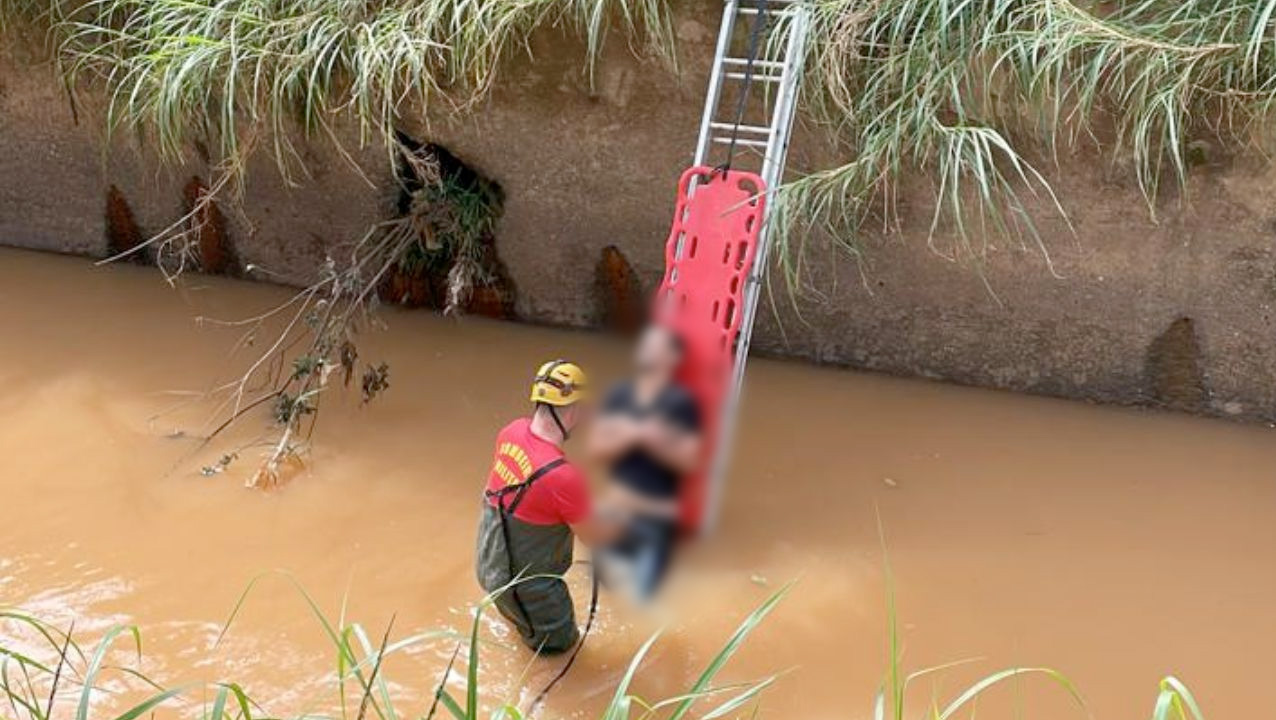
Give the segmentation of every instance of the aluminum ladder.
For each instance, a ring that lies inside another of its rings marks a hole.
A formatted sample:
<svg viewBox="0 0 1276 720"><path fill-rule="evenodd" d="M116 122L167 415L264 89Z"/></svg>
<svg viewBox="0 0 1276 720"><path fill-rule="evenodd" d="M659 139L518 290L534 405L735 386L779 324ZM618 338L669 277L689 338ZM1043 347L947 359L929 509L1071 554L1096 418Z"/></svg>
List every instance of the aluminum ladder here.
<svg viewBox="0 0 1276 720"><path fill-rule="evenodd" d="M726 0L723 12L694 159L696 166L714 166L725 160L736 126L739 96L746 91L747 47L760 12L766 24L757 46L746 107L735 137L736 151L731 168L755 172L762 177L769 192L775 190L782 183L811 24L811 10L806 0ZM737 413L751 337L769 257L770 224L765 216L758 237L758 251L745 287L742 322L736 348L736 362L721 429L709 473L709 486L701 528L706 532L715 525L732 448Z"/></svg>

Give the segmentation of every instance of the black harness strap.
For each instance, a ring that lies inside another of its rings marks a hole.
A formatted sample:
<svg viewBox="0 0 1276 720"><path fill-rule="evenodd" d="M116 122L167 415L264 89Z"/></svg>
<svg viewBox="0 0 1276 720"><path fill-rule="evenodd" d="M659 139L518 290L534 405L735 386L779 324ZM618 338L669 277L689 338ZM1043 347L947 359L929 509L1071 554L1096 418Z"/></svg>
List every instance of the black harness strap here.
<svg viewBox="0 0 1276 720"><path fill-rule="evenodd" d="M531 706L531 712L535 711L554 687L566 676L579 655L596 619L599 597L600 582L597 567L591 561L591 596L586 624L577 644L561 669L546 685L537 696Z"/></svg>
<svg viewBox="0 0 1276 720"><path fill-rule="evenodd" d="M562 421L560 417L556 406L547 404L543 406L546 407L550 416L562 435L564 442L570 438L571 432Z"/></svg>
<svg viewBox="0 0 1276 720"><path fill-rule="evenodd" d="M513 515L521 504L526 495L527 490L538 480L567 462L565 457L559 457L538 468L523 482L507 486L494 491L485 491L485 496L496 501L509 568L510 581L514 580L520 572L515 562L507 516ZM517 584L509 588L516 605L534 634L533 621L518 593ZM505 499L511 495L514 496L507 509Z"/></svg>
<svg viewBox="0 0 1276 720"><path fill-rule="evenodd" d="M492 491L485 491L486 497L496 500L509 566L510 579L514 579L519 572L514 558L507 517L513 515L525 497L527 491L534 482L566 463L566 458L559 457L538 468L523 482ZM599 599L600 582L596 566L591 563L591 593L587 621L579 640L564 665L539 693L531 705L533 711L540 705L549 693L567 674L576 660L595 622ZM530 628L533 622L518 594L517 584L510 588L516 604ZM507 509L504 499L510 495L514 496Z"/></svg>

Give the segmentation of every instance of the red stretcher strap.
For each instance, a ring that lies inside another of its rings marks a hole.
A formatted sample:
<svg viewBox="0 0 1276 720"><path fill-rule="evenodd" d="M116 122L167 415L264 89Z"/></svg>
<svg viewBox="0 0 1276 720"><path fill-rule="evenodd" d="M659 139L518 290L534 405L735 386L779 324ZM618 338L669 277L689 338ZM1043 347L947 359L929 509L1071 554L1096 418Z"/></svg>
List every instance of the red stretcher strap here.
<svg viewBox="0 0 1276 720"><path fill-rule="evenodd" d="M757 174L730 170L725 172L706 167L690 167L680 179L672 229L666 245L666 271L656 299L655 318L677 331L686 343L686 362L680 378L699 402L705 438L704 471L684 480L682 496L684 530L696 531L702 524L707 508L711 466L719 441L734 374L736 341L741 328L746 282L755 261L764 213L766 185Z"/></svg>

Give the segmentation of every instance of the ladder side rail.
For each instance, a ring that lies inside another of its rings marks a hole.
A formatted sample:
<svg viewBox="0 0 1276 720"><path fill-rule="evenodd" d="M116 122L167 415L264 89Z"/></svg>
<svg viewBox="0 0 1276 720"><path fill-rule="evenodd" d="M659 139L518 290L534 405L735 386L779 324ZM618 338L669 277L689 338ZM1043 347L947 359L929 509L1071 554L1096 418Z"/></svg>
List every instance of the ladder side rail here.
<svg viewBox="0 0 1276 720"><path fill-rule="evenodd" d="M763 161L762 176L767 185L767 192L773 195L782 184L794 120L800 80L802 75L805 55L809 16L803 11L795 16L787 44L787 54L792 60L777 98L772 125L774 131ZM738 396L743 387L743 380L754 321L759 304L760 289L767 273L772 229L770 221L775 203L768 202L759 236L758 250L746 290L740 347L738 348L739 360L735 365L733 398Z"/></svg>
<svg viewBox="0 0 1276 720"><path fill-rule="evenodd" d="M712 146L711 139L711 125L717 110L722 90L724 63L727 57L737 15L739 0L725 0L723 14L714 58L710 74L709 82L693 164L698 166L707 164L708 156Z"/></svg>
<svg viewBox="0 0 1276 720"><path fill-rule="evenodd" d="M774 205L768 201L759 235L757 253L746 284L741 329L738 337L732 383L726 402L725 418L719 433L716 455L711 466L702 530L707 533L715 526L720 510L722 491L733 448L739 405L754 323L759 305L760 290L768 269L770 238L770 218ZM805 57L809 27L809 11L805 4L788 9L793 13L785 50L786 62L772 117L772 131L763 161L762 176L767 185L766 193L774 193L782 181Z"/></svg>
<svg viewBox="0 0 1276 720"><path fill-rule="evenodd" d="M796 107L798 88L803 70L809 23L808 10L796 9L793 14L785 44L785 72L780 83L770 124L772 134L769 140L770 144L764 157L761 175L767 184L768 192L774 192L782 183ZM755 272L765 268L755 263L754 268Z"/></svg>

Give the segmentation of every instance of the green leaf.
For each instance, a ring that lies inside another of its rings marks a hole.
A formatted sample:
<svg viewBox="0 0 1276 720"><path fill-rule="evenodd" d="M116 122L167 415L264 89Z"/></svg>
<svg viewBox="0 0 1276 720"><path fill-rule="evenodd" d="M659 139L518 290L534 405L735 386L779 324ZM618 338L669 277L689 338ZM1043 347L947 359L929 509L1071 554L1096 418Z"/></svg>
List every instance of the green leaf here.
<svg viewBox="0 0 1276 720"><path fill-rule="evenodd" d="M611 700L603 714L603 720L628 720L629 710L631 704L628 694L628 690L636 673L638 668L646 655L662 633L656 632L649 637L632 659L626 671L617 685Z"/></svg>
<svg viewBox="0 0 1276 720"><path fill-rule="evenodd" d="M991 687L1008 679L1024 675L1034 674L1043 675L1062 687L1070 694L1079 707L1085 708L1085 704L1079 692L1070 680L1057 671L1048 668L1029 667L1025 668L1011 668L997 672L980 680L968 688L945 707L936 720L947 720L969 703Z"/></svg>
<svg viewBox="0 0 1276 720"><path fill-rule="evenodd" d="M792 587L794 583L788 583L768 598L741 623L726 644L712 659L691 688L688 694L695 696L708 688L713 679L722 668L739 649L747 638L761 623L779 603ZM694 696L680 704L671 715L669 720L681 720L690 710L695 701Z"/></svg>
<svg viewBox="0 0 1276 720"><path fill-rule="evenodd" d="M186 687L177 687L154 695L115 718L115 720L134 720L171 698L179 695L185 691Z"/></svg>
<svg viewBox="0 0 1276 720"><path fill-rule="evenodd" d="M455 720L471 720L450 693L443 689L439 696L441 704L448 710Z"/></svg>
<svg viewBox="0 0 1276 720"><path fill-rule="evenodd" d="M1204 720L1204 715L1193 695L1184 683L1174 676L1167 676L1161 680L1159 692L1153 713L1153 720L1167 720L1171 717L1170 712L1175 711L1173 716L1177 720Z"/></svg>
<svg viewBox="0 0 1276 720"><path fill-rule="evenodd" d="M130 634L133 638L137 654L140 660L142 649L140 632L136 626L128 625L117 625L108 630L99 644L87 668L83 681L83 688L76 714L76 720L88 720L91 699L104 658L112 643L118 636L124 633Z"/></svg>
<svg viewBox="0 0 1276 720"><path fill-rule="evenodd" d="M211 712L208 716L208 720L223 720L223 717L230 690L227 687L223 686L218 688L214 698L213 706Z"/></svg>

